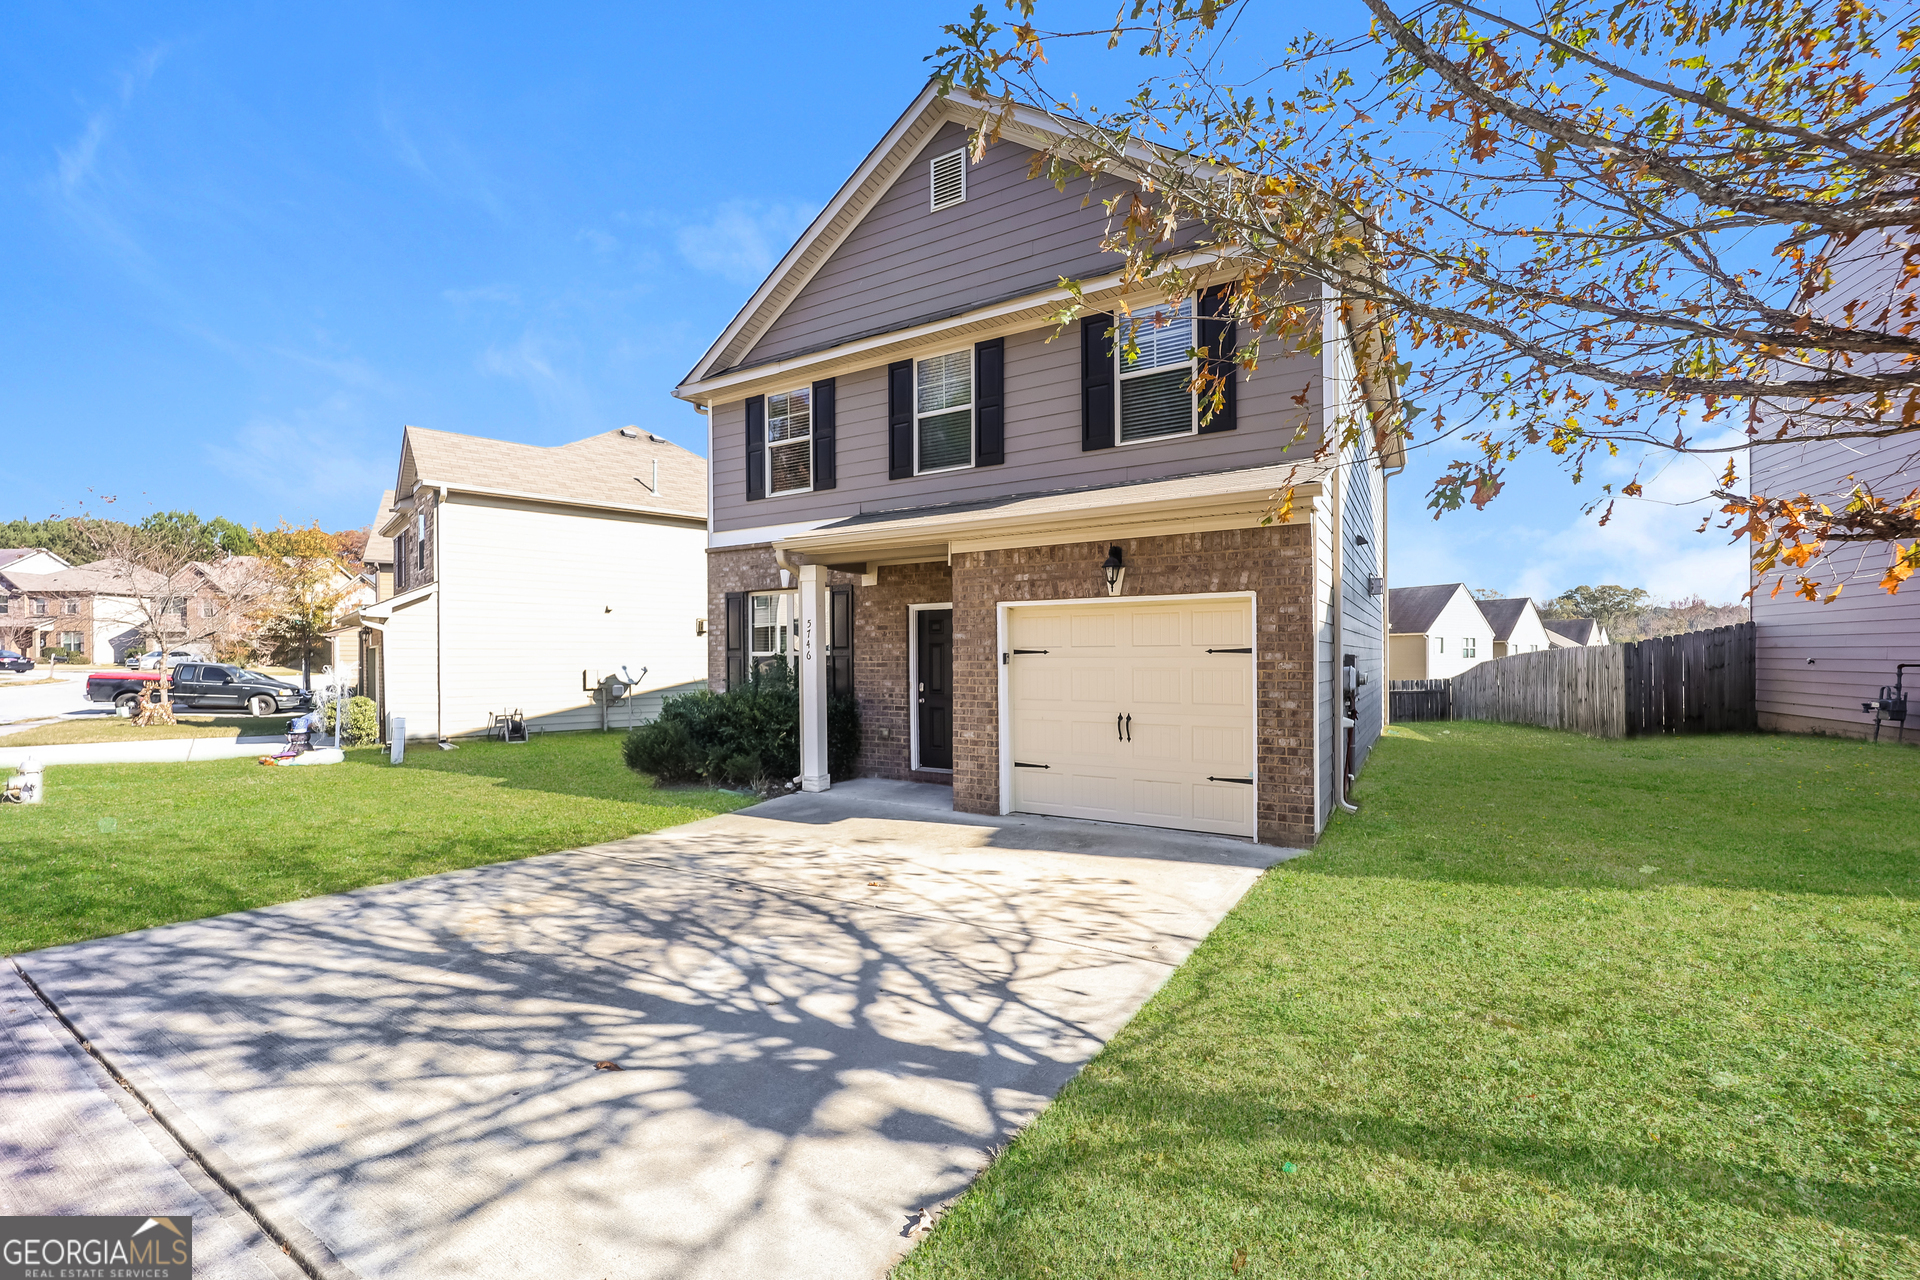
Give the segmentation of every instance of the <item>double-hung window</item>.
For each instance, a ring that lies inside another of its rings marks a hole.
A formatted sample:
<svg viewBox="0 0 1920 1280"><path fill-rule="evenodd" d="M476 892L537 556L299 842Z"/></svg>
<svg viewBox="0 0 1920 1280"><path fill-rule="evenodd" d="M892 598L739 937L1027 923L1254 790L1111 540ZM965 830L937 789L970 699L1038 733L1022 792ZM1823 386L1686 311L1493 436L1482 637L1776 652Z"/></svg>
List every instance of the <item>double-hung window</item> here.
<svg viewBox="0 0 1920 1280"><path fill-rule="evenodd" d="M766 401L767 427L767 473L770 493L776 495L809 492L812 487L812 420L810 387L781 393L769 394Z"/></svg>
<svg viewBox="0 0 1920 1280"><path fill-rule="evenodd" d="M777 660L791 661L796 649L797 594L792 592L756 593L749 597L749 660L751 669L761 669Z"/></svg>
<svg viewBox="0 0 1920 1280"><path fill-rule="evenodd" d="M969 349L917 361L915 400L915 472L921 474L970 467L974 462L974 405L973 352Z"/></svg>
<svg viewBox="0 0 1920 1280"><path fill-rule="evenodd" d="M1477 656L1477 650L1476 637L1464 637L1462 641L1461 656L1465 658L1472 658Z"/></svg>
<svg viewBox="0 0 1920 1280"><path fill-rule="evenodd" d="M1198 346L1193 298L1188 297L1176 307L1161 306L1136 312L1115 326L1115 354L1119 396L1118 443L1125 444L1197 432L1197 418L1193 382L1196 372L1192 351ZM1129 358L1129 345L1136 352Z"/></svg>
<svg viewBox="0 0 1920 1280"><path fill-rule="evenodd" d="M73 599L62 600L62 613L68 615L77 615L80 611L80 601Z"/></svg>

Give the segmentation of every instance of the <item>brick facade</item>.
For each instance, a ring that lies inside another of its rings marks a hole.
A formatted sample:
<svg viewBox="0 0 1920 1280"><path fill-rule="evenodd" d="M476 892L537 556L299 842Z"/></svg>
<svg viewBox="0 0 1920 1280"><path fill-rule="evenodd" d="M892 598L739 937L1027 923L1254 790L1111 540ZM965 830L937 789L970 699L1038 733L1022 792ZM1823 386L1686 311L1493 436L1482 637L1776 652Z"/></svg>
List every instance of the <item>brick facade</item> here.
<svg viewBox="0 0 1920 1280"><path fill-rule="evenodd" d="M999 763L997 603L1106 599L1100 566L1112 544L1121 546L1127 568L1123 591L1127 597L1250 591L1255 592L1258 841L1301 848L1315 841L1313 547L1310 526L1303 524L959 554L954 557L955 647L954 696L956 810L982 814L999 813Z"/></svg>
<svg viewBox="0 0 1920 1280"><path fill-rule="evenodd" d="M861 776L953 783L957 811L987 814L999 813L999 698L998 603L1106 599L1100 568L1113 541L955 554L951 568L942 562L880 568L876 587L855 587L855 689L862 713ZM1310 525L1295 525L1119 540L1127 566L1126 597L1251 591L1256 594L1258 840L1301 848L1315 840L1313 548ZM954 774L913 772L910 768L909 605L951 601L954 606ZM712 688L725 687L724 597L727 592L782 589L769 545L709 551L709 657ZM852 576L834 573L833 586L857 582Z"/></svg>

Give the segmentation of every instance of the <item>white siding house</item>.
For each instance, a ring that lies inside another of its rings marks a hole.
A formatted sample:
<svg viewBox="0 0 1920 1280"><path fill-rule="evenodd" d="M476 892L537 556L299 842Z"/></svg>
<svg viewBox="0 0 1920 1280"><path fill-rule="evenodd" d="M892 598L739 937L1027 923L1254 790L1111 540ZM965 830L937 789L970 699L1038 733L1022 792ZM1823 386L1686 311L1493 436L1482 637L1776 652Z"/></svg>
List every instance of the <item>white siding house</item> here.
<svg viewBox="0 0 1920 1280"><path fill-rule="evenodd" d="M1493 646L1493 628L1463 582L1393 589L1389 594L1389 677L1394 680L1439 679L1452 677L1495 656Z"/></svg>
<svg viewBox="0 0 1920 1280"><path fill-rule="evenodd" d="M1533 601L1528 597L1482 600L1477 603L1492 629L1494 657L1546 651L1554 647L1550 633L1544 624Z"/></svg>
<svg viewBox="0 0 1920 1280"><path fill-rule="evenodd" d="M522 712L534 732L624 726L651 718L667 694L705 686L706 501L704 460L657 437L627 428L551 449L410 428L406 430L392 508L375 530L392 545L394 593L358 611L368 655L360 687L379 701L384 731L399 717L409 738L444 738L485 732L496 714ZM600 680L628 674L635 680L629 697L610 699Z"/></svg>

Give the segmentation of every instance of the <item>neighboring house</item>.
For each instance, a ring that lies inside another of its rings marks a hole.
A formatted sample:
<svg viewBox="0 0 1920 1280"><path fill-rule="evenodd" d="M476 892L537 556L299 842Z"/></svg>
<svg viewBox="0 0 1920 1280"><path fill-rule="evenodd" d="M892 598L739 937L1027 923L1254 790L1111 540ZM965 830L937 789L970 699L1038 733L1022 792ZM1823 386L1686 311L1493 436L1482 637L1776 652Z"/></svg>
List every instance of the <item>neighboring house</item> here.
<svg viewBox="0 0 1920 1280"><path fill-rule="evenodd" d="M1785 564L1754 581L1750 607L1755 628L1757 714L1760 729L1863 737L1873 734L1873 716L1861 706L1895 683L1897 663L1920 663L1920 577L1909 579L1895 595L1877 585L1889 566L1887 545L1848 546L1811 573L1823 581L1822 600L1838 585L1845 588L1831 604L1797 597L1793 569L1776 595L1776 576ZM1803 492L1838 509L1862 482L1882 498L1898 501L1920 488L1915 436L1909 434L1888 439L1754 445L1748 450L1752 492L1785 498ZM1836 264L1834 287L1815 301L1815 315L1855 303L1855 312L1870 315L1883 305L1903 316L1912 305L1904 240L1874 247L1870 232ZM1911 698L1904 739L1920 741L1920 698ZM1904 688L1915 690L1920 670L1907 671ZM1876 358L1856 356L1856 370ZM1892 736L1899 726L1888 724L1881 736Z"/></svg>
<svg viewBox="0 0 1920 1280"><path fill-rule="evenodd" d="M1542 619L1541 623L1547 633L1549 641L1554 648L1585 647L1599 647L1608 645L1610 641L1604 626L1592 619Z"/></svg>
<svg viewBox="0 0 1920 1280"><path fill-rule="evenodd" d="M21 572L12 566L0 570L0 645L42 654L54 647L78 654L80 661L102 665L121 662L151 646L155 625L142 601L157 602L159 628L168 633L170 646L184 643L211 655L229 641L243 643L250 632L252 561L247 557L189 565L177 592L169 596L159 575L100 561L42 574Z"/></svg>
<svg viewBox="0 0 1920 1280"><path fill-rule="evenodd" d="M0 569L32 574L48 574L72 567L70 563L62 557L44 548L0 548Z"/></svg>
<svg viewBox="0 0 1920 1280"><path fill-rule="evenodd" d="M1353 765L1362 760L1382 727L1385 476L1404 465L1398 445L1347 453L1340 468L1312 455L1337 421L1369 408L1392 412L1391 385L1368 386L1370 406L1354 401L1345 308L1330 298L1322 354L1267 350L1256 376L1230 367L1227 407L1204 422L1189 387L1193 349L1230 350L1238 339L1210 313L1231 272L1199 252L1186 256L1200 288L1169 307L1135 289L1124 298L1136 314L1169 321L1138 330L1138 362L1115 354L1119 259L1100 251L1107 197L1127 190L1118 179L1064 192L1028 176L1032 146L1054 126L1046 116L1022 112L969 164L965 109L928 89L914 101L674 392L709 416L712 510L708 557L709 680L716 690L740 683L753 666L795 660L802 690L802 787L826 789L826 699L850 693L861 707L859 774L949 784L962 813L1029 812L1215 832L1286 845L1310 845L1333 808L1345 750L1341 665L1350 660L1361 674ZM1060 279L1079 279L1090 309L1061 332L1052 316L1072 299ZM1263 527L1274 494L1299 480L1291 520Z"/></svg>
<svg viewBox="0 0 1920 1280"><path fill-rule="evenodd" d="M1532 598L1483 599L1476 602L1492 633L1492 656L1497 657L1548 650L1554 646Z"/></svg>
<svg viewBox="0 0 1920 1280"><path fill-rule="evenodd" d="M365 570L374 589L374 601L384 600L394 593L394 540L378 532L393 509L394 493L387 489L383 493L373 521L369 527L362 557Z"/></svg>
<svg viewBox="0 0 1920 1280"><path fill-rule="evenodd" d="M402 716L407 738L442 738L486 731L494 714L522 711L535 730L598 728L651 717L666 693L700 686L706 663L703 639L706 509L705 465L698 455L629 427L552 448L407 427L403 435L394 494L369 543L369 554L389 556L392 590L350 616L359 646L360 687L380 705L383 735ZM610 704L599 681L625 671L637 680L633 697Z"/></svg>
<svg viewBox="0 0 1920 1280"><path fill-rule="evenodd" d="M1476 600L1462 582L1397 588L1389 591L1390 645L1390 679L1397 680L1446 679L1493 657L1493 629Z"/></svg>

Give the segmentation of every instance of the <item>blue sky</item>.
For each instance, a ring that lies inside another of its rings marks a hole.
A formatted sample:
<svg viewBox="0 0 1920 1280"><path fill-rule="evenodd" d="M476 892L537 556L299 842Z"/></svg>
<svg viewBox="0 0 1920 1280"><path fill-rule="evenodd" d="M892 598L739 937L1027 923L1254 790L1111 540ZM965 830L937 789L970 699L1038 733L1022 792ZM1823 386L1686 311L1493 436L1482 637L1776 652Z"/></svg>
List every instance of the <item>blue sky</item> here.
<svg viewBox="0 0 1920 1280"><path fill-rule="evenodd" d="M847 6L348 5L64 5L14 8L0 54L0 312L0 519L70 513L108 493L127 517L176 506L256 524L364 525L393 473L402 423L552 445L631 422L703 452L704 422L667 393L918 89L941 22L959 19L969 3L872 5L855 23ZM1646 503L1600 530L1577 510L1585 495L1548 467L1516 467L1516 484L1487 511L1428 518L1421 495L1444 457L1420 456L1394 487L1393 580L1401 584L1451 579L1544 596L1578 582L1611 581L1726 600L1746 587L1741 552L1688 532L1700 514ZM1057 56L1055 80L1109 103L1141 68L1131 56ZM1243 19L1233 36L1247 56L1283 38L1299 9L1274 7ZM1075 5L1096 25L1111 8Z"/></svg>

